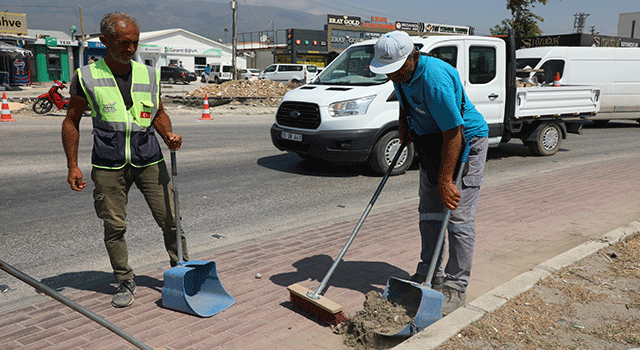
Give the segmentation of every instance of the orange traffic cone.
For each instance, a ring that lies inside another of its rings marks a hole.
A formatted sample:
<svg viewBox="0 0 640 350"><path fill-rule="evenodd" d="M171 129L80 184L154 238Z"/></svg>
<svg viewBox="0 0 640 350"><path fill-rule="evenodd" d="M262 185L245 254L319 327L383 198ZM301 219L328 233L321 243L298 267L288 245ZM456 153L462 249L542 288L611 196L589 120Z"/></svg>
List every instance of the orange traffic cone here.
<svg viewBox="0 0 640 350"><path fill-rule="evenodd" d="M213 119L210 114L208 99L206 92L205 94L204 103L202 117L199 119L202 120L213 120Z"/></svg>
<svg viewBox="0 0 640 350"><path fill-rule="evenodd" d="M17 121L13 119L12 120L11 114L6 96L6 95L3 91L1 115L0 122L4 122Z"/></svg>
<svg viewBox="0 0 640 350"><path fill-rule="evenodd" d="M553 86L558 86L562 85L560 83L560 76L559 72L556 72L553 83Z"/></svg>

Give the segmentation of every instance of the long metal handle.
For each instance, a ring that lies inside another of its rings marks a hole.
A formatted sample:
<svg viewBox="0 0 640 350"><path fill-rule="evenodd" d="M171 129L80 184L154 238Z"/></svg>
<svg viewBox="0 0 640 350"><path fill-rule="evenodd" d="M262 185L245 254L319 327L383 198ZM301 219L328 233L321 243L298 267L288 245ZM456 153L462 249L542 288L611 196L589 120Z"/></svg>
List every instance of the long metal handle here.
<svg viewBox="0 0 640 350"><path fill-rule="evenodd" d="M441 250L443 245L445 234L451 214L451 210L448 208L446 208L445 213L445 217L442 224L438 237L437 243L429 266L429 270L425 282L430 285L435 272L436 266L438 259L441 254ZM456 176L455 185L458 190L460 190L460 186L462 175L464 171L464 168L467 162L470 151L470 146L465 142L465 147L458 172Z"/></svg>
<svg viewBox="0 0 640 350"><path fill-rule="evenodd" d="M308 296L317 300L334 272L337 266L350 246L359 230L372 208L388 179L403 151L404 151L405 145L401 144L389 166L384 176L359 221L351 234L348 240L335 260L315 292L313 293L309 292Z"/></svg>
<svg viewBox="0 0 640 350"><path fill-rule="evenodd" d="M172 184L173 188L174 198L174 208L176 228L176 240L178 259L178 263L183 262L183 252L181 232L181 221L179 200L178 193L178 183L177 179L178 175L177 171L176 152L172 150L171 153Z"/></svg>
<svg viewBox="0 0 640 350"><path fill-rule="evenodd" d="M147 345L98 315L62 295L51 288L27 275L1 260L0 261L0 268L10 274L49 296L78 312L108 329L140 349L149 350L153 350L153 348Z"/></svg>

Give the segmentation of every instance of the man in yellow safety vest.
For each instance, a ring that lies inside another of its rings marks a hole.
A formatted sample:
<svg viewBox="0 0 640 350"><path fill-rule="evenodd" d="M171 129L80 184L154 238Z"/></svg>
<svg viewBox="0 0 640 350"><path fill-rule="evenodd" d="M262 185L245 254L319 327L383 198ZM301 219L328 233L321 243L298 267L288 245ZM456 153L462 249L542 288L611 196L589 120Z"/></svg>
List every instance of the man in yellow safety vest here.
<svg viewBox="0 0 640 350"><path fill-rule="evenodd" d="M182 137L172 132L171 122L163 107L160 97L160 76L157 69L132 61L138 45L140 32L138 23L133 17L121 12L108 13L102 20L100 40L106 47L106 56L93 64L84 66L77 70L70 84L70 100L67 115L62 124L62 140L68 163L68 181L72 190L81 191L87 186L78 164L79 124L84 110L88 103L91 107L94 139L91 161L92 167L91 177L95 186L93 194L95 210L104 225L104 240L116 280L119 284L111 302L114 307L126 307L133 303L136 288L133 271L128 262L128 252L125 238L126 226L126 206L129 189L134 183L143 194L157 224L162 228L165 246L169 254L171 267L177 264L177 245L172 186L165 162L155 132L159 134L170 150L178 150L182 143ZM188 260L184 233L182 233L182 243L185 260Z"/></svg>

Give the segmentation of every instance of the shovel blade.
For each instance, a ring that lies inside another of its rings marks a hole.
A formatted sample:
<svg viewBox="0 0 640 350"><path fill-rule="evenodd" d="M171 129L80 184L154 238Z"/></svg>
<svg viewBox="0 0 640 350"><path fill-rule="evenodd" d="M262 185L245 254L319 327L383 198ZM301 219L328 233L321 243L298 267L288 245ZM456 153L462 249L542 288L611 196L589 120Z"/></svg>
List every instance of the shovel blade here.
<svg viewBox="0 0 640 350"><path fill-rule="evenodd" d="M401 305L407 310L407 314L414 319L412 322L399 332L392 334L381 334L381 335L397 337L409 337L422 330L442 318L441 312L443 301L443 294L423 285L414 282L393 277L389 277L388 281L382 297L391 302Z"/></svg>
<svg viewBox="0 0 640 350"><path fill-rule="evenodd" d="M164 286L162 289L162 299L163 307L174 310L203 317L210 317L224 310L233 305L236 301L223 287L217 275L215 262L211 261L203 261L193 260L182 263L164 272Z"/></svg>

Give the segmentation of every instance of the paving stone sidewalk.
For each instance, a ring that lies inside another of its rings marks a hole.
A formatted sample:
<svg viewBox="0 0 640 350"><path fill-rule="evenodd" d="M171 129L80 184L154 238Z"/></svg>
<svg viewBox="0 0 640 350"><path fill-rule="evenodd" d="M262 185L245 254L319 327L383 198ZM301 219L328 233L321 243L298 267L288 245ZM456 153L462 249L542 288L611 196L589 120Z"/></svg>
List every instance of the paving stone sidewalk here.
<svg viewBox="0 0 640 350"><path fill-rule="evenodd" d="M340 336L332 333L331 329L307 317L289 304L287 286L297 282L311 289L316 288L358 221L359 217L271 240L241 246L209 256L196 257L200 260L215 260L220 278L227 291L237 299L236 305L210 318L200 318L161 308L162 269L143 271L136 278L138 289L135 303L126 309L113 309L109 303L116 284L103 283L66 294L69 298L98 314L152 347L170 349L306 349L346 349ZM551 258L614 229L640 218L640 156L538 175L530 178L482 189L476 225L478 234L471 282L467 297L469 302L518 275ZM361 310L365 292L372 290L382 292L388 276L407 278L414 270L419 252L417 202L370 214L350 249L330 281L325 295L351 313ZM43 299L0 316L0 349L130 349L134 347L109 331L56 301Z"/></svg>

